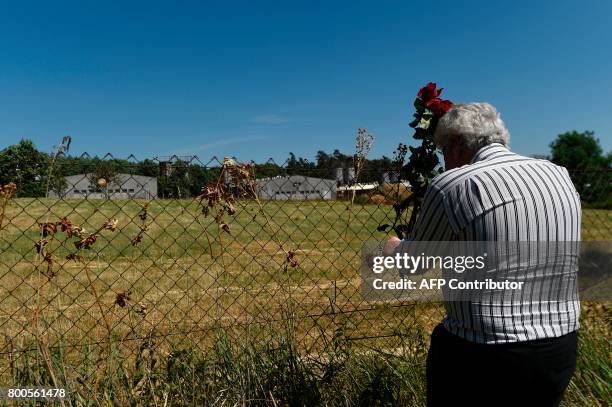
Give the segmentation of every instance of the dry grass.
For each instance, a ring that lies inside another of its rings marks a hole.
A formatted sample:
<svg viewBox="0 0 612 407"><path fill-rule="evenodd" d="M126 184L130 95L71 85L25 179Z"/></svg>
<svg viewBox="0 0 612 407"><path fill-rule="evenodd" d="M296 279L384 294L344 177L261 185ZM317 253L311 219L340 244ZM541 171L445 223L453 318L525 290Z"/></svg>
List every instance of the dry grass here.
<svg viewBox="0 0 612 407"><path fill-rule="evenodd" d="M204 217L196 201L176 201L158 200L148 202L146 226L140 243L133 245L132 241L143 229L143 221L139 216L146 201L35 200L13 199L6 209L4 227L0 236L0 324L3 334L0 338L0 378L15 380L15 367L30 353L45 360L39 365L71 382L83 375L83 366L88 365L91 387L88 394L98 395L99 380L110 380L106 372L130 362L138 364L145 344L155 343L156 354L170 358L174 349L184 346L207 353L214 348L218 329L237 343L275 341L288 322L292 325L290 339L315 360L327 353L339 334L355 349L384 349L391 354L408 352L401 333L411 329L410 336L419 335L418 343L427 342L427 334L440 319L443 310L436 304L365 301L361 296L359 269L361 245L368 239L384 239L384 233L374 231L380 223L388 222L393 208L383 205L354 205L350 227L346 225L349 202L332 201L324 202L263 202L263 213L254 201L238 201L236 215L224 217L232 233L221 233L218 224L209 217ZM117 231L103 230L90 250L77 251L83 261L66 260L67 255L75 252L74 240L59 232L47 238L46 251L52 255L55 275L49 279L45 272L45 263L33 246L40 238L39 223L64 218L92 233L110 219L117 219ZM611 211L584 210L583 237L592 240L612 239ZM602 326L600 321L609 321L609 310L585 304L585 320L589 326ZM294 252L299 266L286 268L287 250ZM609 338L609 326L604 322L604 334ZM591 397L575 390L576 397ZM269 228L271 221L278 227Z"/></svg>
<svg viewBox="0 0 612 407"><path fill-rule="evenodd" d="M217 225L209 218L204 217L194 201L151 201L148 207L149 225L140 244L132 246L130 242L139 233L141 222L138 216L145 202L137 201L34 200L17 198L7 209L7 222L0 240L0 325L4 333L0 345L3 353L33 347L36 340L34 314L40 314L37 328L44 332L48 344L59 342L78 348L86 341L94 342L103 341L109 336L107 321L113 337L119 339L147 336L152 330L158 335L172 334L179 340L182 332L192 331L191 338L207 340L212 325L231 326L281 326L283 312L289 303L295 304L296 332L307 349L317 349L321 329L331 331L336 328L329 307L346 322L347 334L358 337L391 334L412 315L412 310L391 304L376 304L363 300L359 291L359 259L362 241L372 238L372 232L387 215L387 209L374 206L357 206L345 241L347 202L264 202L264 211L280 228L273 238L270 229L262 226L266 222L253 201L241 201L236 215L228 223L232 231L221 251ZM55 276L49 280L42 271L45 266L33 247L40 234L38 223L47 219L54 221L64 217L91 233L109 219L118 219L118 229L114 232L104 230L90 250L80 250L84 262L66 260L66 256L75 251L74 240L59 232L49 239L46 250L53 255ZM282 271L286 256L275 239L294 250L300 266ZM130 293L127 307L116 305L117 294Z"/></svg>
<svg viewBox="0 0 612 407"><path fill-rule="evenodd" d="M60 338L79 345L85 336L94 339L104 335L101 314L107 314L113 321L113 332L120 336L132 333L136 326L171 332L178 323L201 329L220 319L227 325L279 320L280 313L286 306L288 289L296 306L296 313L308 331L310 316L328 313L331 300L337 312L367 320L373 306L386 310L387 330L375 324L364 328L357 322L354 333L359 336L390 333L405 318L404 312L389 304L373 304L363 300L359 291L359 264L361 244L365 239L384 239L384 234L372 231L390 214L390 208L368 205L355 207L349 234L344 238L347 202L265 202L264 211L281 228L274 238L294 249L300 266L281 273L285 255L263 225L265 221L252 201L241 201L239 210L229 223L231 230L222 253L218 243L217 226L211 219L203 217L194 201L151 201L148 208L150 223L139 246L131 246L130 241L139 233L141 221L138 216L144 202L130 201L41 200L17 199L7 208L5 229L0 237L0 325L10 341L28 343L32 313L37 307L37 289L45 287L42 314L50 331L49 341ZM66 217L91 232L112 217L118 220L118 231L101 234L91 251L83 250L84 263L64 260L74 249L73 242L58 233L46 248L54 255L57 275L49 281L39 271L43 266L34 246L40 232L36 223L47 217L52 220ZM612 219L610 211L585 210L583 235L587 239L611 239ZM142 315L130 316L128 310L114 305L117 294L130 292L131 305L139 303L147 309ZM103 306L98 309L90 278ZM8 344L0 342L5 350Z"/></svg>

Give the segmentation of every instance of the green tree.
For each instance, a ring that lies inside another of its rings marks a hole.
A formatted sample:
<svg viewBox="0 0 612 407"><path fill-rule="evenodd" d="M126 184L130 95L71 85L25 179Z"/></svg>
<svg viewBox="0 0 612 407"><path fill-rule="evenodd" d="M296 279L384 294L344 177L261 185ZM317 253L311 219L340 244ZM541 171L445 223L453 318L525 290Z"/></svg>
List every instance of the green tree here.
<svg viewBox="0 0 612 407"><path fill-rule="evenodd" d="M190 187L191 181L189 167L188 163L182 160L178 160L172 163L171 170L169 176L160 176L158 179L158 191L162 198L188 198L193 194Z"/></svg>
<svg viewBox="0 0 612 407"><path fill-rule="evenodd" d="M136 165L136 169L137 175L140 175L152 177L156 177L160 175L159 164L150 159L146 159L141 161Z"/></svg>
<svg viewBox="0 0 612 407"><path fill-rule="evenodd" d="M94 159L92 171L89 174L89 181L91 186L98 192L102 192L107 199L109 198L108 188L110 184L116 187L122 187L122 180L119 175L122 171L121 161L115 160L104 160ZM98 186L98 180L103 179L107 182L105 186Z"/></svg>
<svg viewBox="0 0 612 407"><path fill-rule="evenodd" d="M201 165L197 164L190 164L187 169L188 170L187 177L187 182L189 190L189 195L192 197L198 196L202 192L202 188L209 183L216 182L220 174L220 169L215 169L207 168Z"/></svg>
<svg viewBox="0 0 612 407"><path fill-rule="evenodd" d="M605 156L601 147L598 139L594 137L594 132L591 131L579 132L575 130L558 135L557 139L550 144L551 152L551 161L568 169L568 171L603 169L609 168L611 163L610 154Z"/></svg>
<svg viewBox="0 0 612 407"><path fill-rule="evenodd" d="M316 173L318 177L334 179L334 170L337 168L344 168L353 167L353 156L344 154L337 149L335 149L331 155L323 151L318 151L316 157Z"/></svg>
<svg viewBox="0 0 612 407"><path fill-rule="evenodd" d="M590 131L581 132L571 131L559 135L555 141L550 144L551 152L551 161L566 168L570 173L570 175L583 202L600 205L610 205L610 185L612 178L610 170L612 163L612 151L605 156L598 139L594 137L594 132Z"/></svg>
<svg viewBox="0 0 612 407"><path fill-rule="evenodd" d="M303 158L296 158L295 153L289 152L289 158L287 159L285 169L288 175L312 175L312 171L315 167L314 163L311 163L307 160Z"/></svg>
<svg viewBox="0 0 612 407"><path fill-rule="evenodd" d="M282 175L284 174L284 170L277 164L269 161L263 164L256 165L256 177L261 178L272 177Z"/></svg>
<svg viewBox="0 0 612 407"><path fill-rule="evenodd" d="M60 175L53 174L50 181L48 186L50 191L55 192L56 196L62 197L66 191L69 186L67 181L65 177Z"/></svg>
<svg viewBox="0 0 612 407"><path fill-rule="evenodd" d="M17 144L10 146L0 152L0 184L5 184L11 182L15 182L17 186L16 196L25 197L40 197L45 196L46 184L46 177L48 172L49 160L48 155L37 150L35 146L31 140L23 139Z"/></svg>

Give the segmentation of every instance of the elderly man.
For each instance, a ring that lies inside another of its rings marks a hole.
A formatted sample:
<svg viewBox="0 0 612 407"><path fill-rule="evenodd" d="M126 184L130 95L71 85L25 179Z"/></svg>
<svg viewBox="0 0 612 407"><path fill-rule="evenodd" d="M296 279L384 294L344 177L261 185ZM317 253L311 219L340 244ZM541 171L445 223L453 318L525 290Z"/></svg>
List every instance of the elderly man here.
<svg viewBox="0 0 612 407"><path fill-rule="evenodd" d="M581 230L581 210L579 197L566 170L547 161L520 156L508 150L509 133L494 107L486 103L457 104L440 119L435 136L444 156L446 171L433 180L425 196L420 216L409 239L420 241L476 241L545 243L550 242L579 242ZM526 295L491 301L445 303L447 317L433 330L427 362L427 398L429 406L501 406L558 406L574 370L576 361L579 306L577 295L552 301ZM385 250L388 254L402 250L399 239L390 239Z"/></svg>

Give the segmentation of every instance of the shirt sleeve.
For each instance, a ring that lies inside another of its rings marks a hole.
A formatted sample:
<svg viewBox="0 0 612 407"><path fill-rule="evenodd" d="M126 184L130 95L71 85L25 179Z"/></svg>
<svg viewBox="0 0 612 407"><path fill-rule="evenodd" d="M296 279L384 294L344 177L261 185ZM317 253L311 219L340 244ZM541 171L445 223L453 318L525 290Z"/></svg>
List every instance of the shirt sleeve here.
<svg viewBox="0 0 612 407"><path fill-rule="evenodd" d="M445 245L437 242L443 242L457 240L450 223L446 211L445 196L443 192L434 186L427 189L421 209L414 228L408 237L397 248L395 253L421 253L422 250L426 250L429 254L437 255L440 251L444 251ZM411 272L414 274L422 274L428 270L422 268ZM437 243L427 243L421 244L421 242L435 242Z"/></svg>

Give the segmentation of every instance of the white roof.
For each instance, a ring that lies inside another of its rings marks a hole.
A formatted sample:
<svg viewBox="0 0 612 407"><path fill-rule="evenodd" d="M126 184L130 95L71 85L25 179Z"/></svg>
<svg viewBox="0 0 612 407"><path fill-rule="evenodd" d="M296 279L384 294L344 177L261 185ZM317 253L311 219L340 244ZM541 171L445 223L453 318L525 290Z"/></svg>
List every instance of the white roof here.
<svg viewBox="0 0 612 407"><path fill-rule="evenodd" d="M337 191L341 192L344 191L351 191L355 190L356 191L371 190L376 188L380 185L377 183L369 183L367 184L358 184L347 186L343 186L337 187Z"/></svg>
<svg viewBox="0 0 612 407"><path fill-rule="evenodd" d="M376 189L380 184L377 182L375 183L360 183L348 186L341 186L337 187L337 191L339 192L350 191L364 191ZM410 183L406 181L402 181L401 184L408 188L410 188Z"/></svg>

